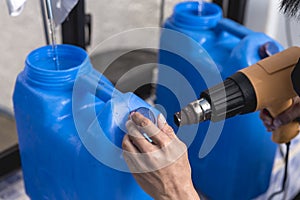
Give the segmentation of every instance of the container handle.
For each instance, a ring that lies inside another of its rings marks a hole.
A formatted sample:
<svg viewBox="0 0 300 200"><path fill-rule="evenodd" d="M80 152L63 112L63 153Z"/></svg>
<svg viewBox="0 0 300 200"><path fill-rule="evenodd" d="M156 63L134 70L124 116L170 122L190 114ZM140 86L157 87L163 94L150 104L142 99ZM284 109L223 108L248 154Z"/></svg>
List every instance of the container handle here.
<svg viewBox="0 0 300 200"><path fill-rule="evenodd" d="M235 22L232 20L224 18L223 18L218 22L217 27L219 29L225 31L241 39L245 37L250 34L254 33L253 31L236 22Z"/></svg>
<svg viewBox="0 0 300 200"><path fill-rule="evenodd" d="M100 74L88 73L90 74L84 75L81 77L84 82L84 83L86 86L87 91L93 94L100 99L105 102L109 101L114 96L120 96L121 94L122 93L118 90L111 84L109 82L103 74L98 75Z"/></svg>

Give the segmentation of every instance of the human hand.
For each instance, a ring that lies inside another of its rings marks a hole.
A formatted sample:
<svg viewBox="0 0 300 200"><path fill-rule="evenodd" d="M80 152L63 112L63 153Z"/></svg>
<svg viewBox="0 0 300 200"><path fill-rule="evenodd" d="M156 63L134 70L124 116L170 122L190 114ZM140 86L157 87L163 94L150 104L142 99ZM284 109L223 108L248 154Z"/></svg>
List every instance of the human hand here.
<svg viewBox="0 0 300 200"><path fill-rule="evenodd" d="M166 122L163 116L160 114L157 121L157 126L138 112L136 112L131 114L131 119L127 121L126 125L128 132L124 137L122 145L123 149L123 155L131 172L138 183L144 190L146 192L156 200L198 200L200 199L194 188L191 177L191 170L187 154L187 149L184 143L179 140L170 126ZM143 137L141 133L146 133L151 138L152 142L151 143Z"/></svg>
<svg viewBox="0 0 300 200"><path fill-rule="evenodd" d="M260 117L268 131L272 132L273 131L277 129L281 126L289 123L300 117L300 97L295 97L293 100L293 105L288 109L277 116L278 117L273 118L269 115L268 111L264 110L260 112Z"/></svg>

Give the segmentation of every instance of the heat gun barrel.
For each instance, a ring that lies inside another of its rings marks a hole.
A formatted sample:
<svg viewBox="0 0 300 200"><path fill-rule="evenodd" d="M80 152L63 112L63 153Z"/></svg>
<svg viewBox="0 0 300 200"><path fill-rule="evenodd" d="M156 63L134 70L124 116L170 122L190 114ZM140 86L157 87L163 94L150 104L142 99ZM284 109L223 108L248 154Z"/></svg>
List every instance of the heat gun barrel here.
<svg viewBox="0 0 300 200"><path fill-rule="evenodd" d="M200 99L194 101L189 104L179 112L175 113L174 118L175 123L180 126L199 123L208 120L215 121L219 121L239 114L243 114L255 111L257 102L254 88L248 78L241 72L237 72L223 82L201 93Z"/></svg>

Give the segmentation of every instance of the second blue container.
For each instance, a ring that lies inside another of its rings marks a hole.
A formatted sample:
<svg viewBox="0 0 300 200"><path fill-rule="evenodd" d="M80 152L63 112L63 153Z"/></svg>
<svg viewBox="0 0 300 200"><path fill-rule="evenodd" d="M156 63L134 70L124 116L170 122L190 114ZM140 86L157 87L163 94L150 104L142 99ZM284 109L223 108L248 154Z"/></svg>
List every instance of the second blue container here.
<svg viewBox="0 0 300 200"><path fill-rule="evenodd" d="M254 32L241 25L222 17L221 8L211 3L204 3L200 13L198 2L184 2L178 4L174 9L173 15L166 21L161 34L159 58L159 71L156 103L162 105L166 111L168 121L179 133L180 138L188 144L193 180L198 192L210 199L251 199L266 191L269 185L270 177L272 169L276 146L270 139L271 134L266 132L265 128L256 113L239 116L226 120L223 127L221 123L213 124L207 122L197 125L183 127L178 130L173 121L173 114L198 97L202 91L218 83L238 70L251 65L266 57L282 50L282 46L265 34ZM221 129L210 130L213 125L220 125Z"/></svg>

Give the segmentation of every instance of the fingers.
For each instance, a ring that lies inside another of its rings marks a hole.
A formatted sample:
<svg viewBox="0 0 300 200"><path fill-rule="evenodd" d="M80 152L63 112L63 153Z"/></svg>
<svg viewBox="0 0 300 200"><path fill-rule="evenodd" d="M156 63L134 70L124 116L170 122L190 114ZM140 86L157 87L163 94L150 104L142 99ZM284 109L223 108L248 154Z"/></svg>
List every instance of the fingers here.
<svg viewBox="0 0 300 200"><path fill-rule="evenodd" d="M133 145L129 138L128 134L126 134L123 139L122 144L122 146L123 150L134 153L139 153L138 149Z"/></svg>
<svg viewBox="0 0 300 200"><path fill-rule="evenodd" d="M132 172L136 172L140 170L145 168L143 160L141 161L140 161L138 156L140 152L139 151L136 147L131 141L128 134L126 134L123 139L122 145L123 151L123 156L129 168Z"/></svg>
<svg viewBox="0 0 300 200"><path fill-rule="evenodd" d="M147 140L144 137L138 129L132 120L128 120L126 124L126 126L128 133L126 136L128 137L129 141L130 142L141 152L143 153L148 152L155 150L155 146L153 145Z"/></svg>
<svg viewBox="0 0 300 200"><path fill-rule="evenodd" d="M171 140L171 139L168 135L163 132L154 124L148 119L141 114L137 112L131 114L131 118L134 123L135 123L137 127L140 132L145 133L153 140L154 144L158 145L159 147L163 147L167 145Z"/></svg>
<svg viewBox="0 0 300 200"><path fill-rule="evenodd" d="M127 121L126 126L128 133L124 138L123 143L125 146L126 150L133 152L138 152L145 153L154 151L166 146L176 137L174 133L172 128L168 125L163 115L159 114L157 121L157 126L151 122L148 118L144 117L141 113L135 112L130 115L131 119ZM153 142L151 143L141 134L146 134L150 137ZM127 143L132 143L130 144Z"/></svg>
<svg viewBox="0 0 300 200"><path fill-rule="evenodd" d="M268 110L264 109L260 112L260 118L262 121L264 125L267 129L268 131L272 131L274 127L273 126L273 119L270 114Z"/></svg>
<svg viewBox="0 0 300 200"><path fill-rule="evenodd" d="M165 125L166 124L167 124L166 120L162 114L159 114L157 118L157 125L159 129L162 129Z"/></svg>
<svg viewBox="0 0 300 200"><path fill-rule="evenodd" d="M162 115L157 117L157 126L148 119L141 114L136 112L131 114L130 117L131 119L127 121L126 125L128 132L124 138L122 147L124 148L123 155L125 160L129 167L132 172L151 172L163 168L172 164L180 158L187 150L185 144L178 139L174 133L172 128L166 123L166 121ZM143 137L142 133L147 133L153 141L151 144L147 139Z"/></svg>
<svg viewBox="0 0 300 200"><path fill-rule="evenodd" d="M260 117L263 122L267 125L272 125L273 119L270 114L266 109L263 109L260 113Z"/></svg>
<svg viewBox="0 0 300 200"><path fill-rule="evenodd" d="M300 102L300 97L298 96L296 97L295 98L294 96L293 101L294 106L295 104L299 104Z"/></svg>
<svg viewBox="0 0 300 200"><path fill-rule="evenodd" d="M300 105L299 96L294 102L293 106L287 110L280 114L275 118L273 123L276 129L277 128L281 126L289 123L295 120L296 118L300 117Z"/></svg>
<svg viewBox="0 0 300 200"><path fill-rule="evenodd" d="M291 122L300 117L300 99L299 97L295 97L293 100L293 104L290 108L283 112L273 119L267 110L265 108L264 110L260 112L260 117L268 131L273 131L279 128L280 126L285 125Z"/></svg>
<svg viewBox="0 0 300 200"><path fill-rule="evenodd" d="M158 125L157 125L159 129L169 136L171 139L176 138L176 136L173 129L172 128L166 121L166 120L162 114L159 114L158 117Z"/></svg>

